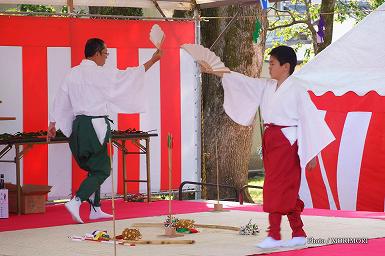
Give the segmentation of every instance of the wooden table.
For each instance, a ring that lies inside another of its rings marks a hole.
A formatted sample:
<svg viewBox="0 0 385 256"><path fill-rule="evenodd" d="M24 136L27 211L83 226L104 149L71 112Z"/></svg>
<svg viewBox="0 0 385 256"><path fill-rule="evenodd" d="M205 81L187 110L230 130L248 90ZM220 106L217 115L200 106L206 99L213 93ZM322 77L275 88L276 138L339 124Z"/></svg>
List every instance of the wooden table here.
<svg viewBox="0 0 385 256"><path fill-rule="evenodd" d="M150 167L150 138L158 136L158 134L152 133L127 133L120 135L112 135L112 141L113 145L122 151L123 159L123 178L124 200L127 200L127 194L126 183L133 182L143 182L147 183L147 201L151 202ZM20 170L20 161L25 154L35 145L40 144L45 144L68 143L68 138L64 137L57 137L52 139L48 142L46 138L36 137L32 137L28 138L19 138L3 140L0 140L0 144L5 146L0 152L0 162L16 163L16 174L17 196L17 213L21 214L21 193ZM146 180L128 180L126 173L126 156L129 154L146 154ZM14 160L1 160L14 146L15 148L15 156ZM127 140L132 142L139 150L139 152L130 152L126 147ZM22 151L20 150L20 146L24 146Z"/></svg>

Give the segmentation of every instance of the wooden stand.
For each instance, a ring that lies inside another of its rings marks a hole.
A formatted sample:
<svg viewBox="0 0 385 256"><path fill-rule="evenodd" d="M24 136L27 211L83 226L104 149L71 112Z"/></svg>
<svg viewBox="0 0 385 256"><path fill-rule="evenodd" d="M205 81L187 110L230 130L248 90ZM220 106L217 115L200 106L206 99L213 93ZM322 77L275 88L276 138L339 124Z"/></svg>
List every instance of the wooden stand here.
<svg viewBox="0 0 385 256"><path fill-rule="evenodd" d="M164 235L160 235L160 237L166 237L170 238L181 237L185 235L176 232L176 228L174 227L165 227L164 230Z"/></svg>
<svg viewBox="0 0 385 256"><path fill-rule="evenodd" d="M171 225L173 217L172 212L172 198L171 200L172 192L172 156L173 142L173 138L171 134L169 132L168 137L168 170L169 168L168 177L169 187L168 192L169 196L168 201L168 213L169 219L171 223L169 224ZM171 226L169 227L165 227L164 231L165 231L164 235L162 236L171 237L179 237L183 236L183 234L179 234L176 232L176 228Z"/></svg>
<svg viewBox="0 0 385 256"><path fill-rule="evenodd" d="M176 228L174 227L165 227L165 236L175 236L176 234Z"/></svg>
<svg viewBox="0 0 385 256"><path fill-rule="evenodd" d="M219 187L219 171L218 154L218 150L217 139L216 141L215 149L216 161L216 168L217 186L217 202L214 206L213 212L222 212L223 210L223 204L220 203L220 199L219 192L220 194Z"/></svg>
<svg viewBox="0 0 385 256"><path fill-rule="evenodd" d="M223 211L223 204L217 203L218 204L214 204L214 211Z"/></svg>

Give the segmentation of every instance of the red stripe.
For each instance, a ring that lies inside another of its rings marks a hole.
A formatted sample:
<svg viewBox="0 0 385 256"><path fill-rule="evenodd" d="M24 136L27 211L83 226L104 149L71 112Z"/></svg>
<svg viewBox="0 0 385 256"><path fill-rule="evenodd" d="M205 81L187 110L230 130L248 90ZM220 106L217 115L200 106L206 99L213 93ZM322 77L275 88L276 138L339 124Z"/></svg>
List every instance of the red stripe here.
<svg viewBox="0 0 385 256"><path fill-rule="evenodd" d="M80 185L87 175L87 172L80 168L74 159L72 159L72 195L75 195ZM71 66L73 67L79 64L80 63L84 56L84 48L82 47L72 47L71 50Z"/></svg>
<svg viewBox="0 0 385 256"><path fill-rule="evenodd" d="M129 46L135 48L154 48L149 39L149 33L153 24L159 24L168 36L164 43L164 48L178 48L181 44L194 42L194 23L190 21L174 21L170 22L164 21L138 21L116 20L64 18L56 17L28 17L6 16L0 16L0 45L7 45L11 46L15 45L38 46L72 46L83 47L87 39L93 37L98 37L103 39L107 43L108 47L115 48L125 47Z"/></svg>
<svg viewBox="0 0 385 256"><path fill-rule="evenodd" d="M169 132L173 137L172 168L172 188L174 189L178 187L181 182L181 116L180 81L180 53L179 49L165 49L164 54L161 60L160 65L161 77L160 81L161 85L160 97L161 107L161 162L161 190L167 190L169 187L168 150L167 139Z"/></svg>
<svg viewBox="0 0 385 256"><path fill-rule="evenodd" d="M340 205L338 196L337 181L337 169L338 157L341 139L345 121L348 113L334 112L327 112L325 119L332 132L336 139L325 148L322 152L322 156L323 162L332 194L336 205L336 209L340 209Z"/></svg>
<svg viewBox="0 0 385 256"><path fill-rule="evenodd" d="M357 195L357 210L374 211L384 211L385 187L385 145L385 113L374 113L371 118L366 137L364 150L362 160L359 181Z"/></svg>
<svg viewBox="0 0 385 256"><path fill-rule="evenodd" d="M119 69L126 69L127 67L131 67L138 66L139 62L138 49L134 48L117 48L117 65ZM126 156L126 179L136 180L140 180L140 156L131 154ZM139 114L118 114L118 130L125 130L129 128L134 128L140 131L140 118ZM123 159L121 150L119 151L118 170L118 193L123 194L123 168L122 163ZM127 183L127 192L132 193L139 193L139 183ZM126 144L127 149L131 152L139 152L138 148L131 143L132 142L127 141Z"/></svg>
<svg viewBox="0 0 385 256"><path fill-rule="evenodd" d="M55 47L56 46L70 46L72 50L72 66L78 65L83 56L83 50L86 40L91 37L99 37L105 40L108 46L112 48L123 48L127 47L136 48L153 48L148 35L153 24L158 23L165 32L166 38L164 45L165 53L161 65L161 128L162 132L161 147L162 151L161 166L161 189L168 189L167 144L167 133L172 133L174 140L173 169L174 167L173 184L174 189L179 185L181 177L181 148L180 87L179 50L181 44L194 42L194 23L190 21L186 22L178 22L128 21L61 18L53 18L0 16L0 45L34 45ZM72 190L76 191L86 172L80 172L78 166L73 163ZM45 122L44 129L47 127Z"/></svg>
<svg viewBox="0 0 385 256"><path fill-rule="evenodd" d="M17 46L21 45L26 46L69 46L69 28L68 23L69 19L65 18L37 17L0 16L0 45Z"/></svg>
<svg viewBox="0 0 385 256"><path fill-rule="evenodd" d="M47 70L47 49L44 47L23 47L23 102L23 132L34 132L47 129L48 121L48 93ZM23 179L23 183L26 184L48 185L48 145L34 145L31 151L30 151L24 155Z"/></svg>
<svg viewBox="0 0 385 256"><path fill-rule="evenodd" d="M178 188L181 182L181 99L180 95L181 91L180 84L180 45L186 43L194 43L195 32L193 23L188 24L184 24L183 37L178 32L177 27L170 23L162 23L161 26L165 33L166 37L164 48L164 54L160 62L160 72L161 76L160 81L161 89L160 93L161 113L161 171L161 182L160 186L161 190L167 190L169 187L169 181L167 140L167 136L170 132L173 137L172 170L172 188L174 189Z"/></svg>
<svg viewBox="0 0 385 256"><path fill-rule="evenodd" d="M314 169L310 170L306 170L306 172L305 173L312 199L313 207L314 208L330 209L330 205L329 202L325 185L323 181L321 172L318 160L318 157L317 159L317 165Z"/></svg>
<svg viewBox="0 0 385 256"><path fill-rule="evenodd" d="M320 96L315 96L313 92L309 93L313 101L318 109L339 112L353 112L357 111L364 112L385 112L385 107L384 109L385 101L385 96L379 96L376 91L371 91L363 96L359 96L353 92L349 92L341 96L335 96L332 92L328 92Z"/></svg>

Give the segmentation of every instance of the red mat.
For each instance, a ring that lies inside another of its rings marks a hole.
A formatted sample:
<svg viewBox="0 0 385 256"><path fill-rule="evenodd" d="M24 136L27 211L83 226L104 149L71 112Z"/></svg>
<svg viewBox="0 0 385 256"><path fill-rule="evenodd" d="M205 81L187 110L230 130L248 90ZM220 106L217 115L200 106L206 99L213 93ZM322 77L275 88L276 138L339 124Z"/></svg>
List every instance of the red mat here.
<svg viewBox="0 0 385 256"><path fill-rule="evenodd" d="M63 204L58 205L50 205L46 207L46 213L42 214L13 215L8 219L0 219L0 232L5 231L56 226L74 224L73 220L65 208ZM146 203L125 202L121 199L117 199L115 208L116 210L116 219L123 219L145 217L154 216L167 215L168 211L168 201L161 201ZM305 209L302 215L352 218L366 218L385 219L385 212L342 211L318 209ZM212 211L212 205L205 202L183 201L173 201L172 204L173 213L178 214L200 212ZM242 205L226 206L224 207L233 210L247 211L262 212L262 206L258 205ZM81 217L86 223L91 222L106 221L102 220L92 221L88 219L89 207L88 203L83 203L81 210ZM106 212L111 213L111 203L108 199L102 201L103 208Z"/></svg>
<svg viewBox="0 0 385 256"><path fill-rule="evenodd" d="M74 222L62 203L61 205L48 205L46 208L46 213L22 215L11 215L9 219L0 219L0 231L7 231L24 229L37 228L74 224ZM167 215L168 213L168 201L160 201L148 203L134 202L125 202L121 199L115 200L115 215L117 220L123 219L154 216ZM206 212L211 210L207 203L186 201L172 201L172 210L174 214L178 214L200 212ZM83 203L80 210L80 215L85 223L105 221L109 219L95 220L88 220L89 210L89 203ZM102 203L102 207L105 212L112 213L110 200L104 200Z"/></svg>

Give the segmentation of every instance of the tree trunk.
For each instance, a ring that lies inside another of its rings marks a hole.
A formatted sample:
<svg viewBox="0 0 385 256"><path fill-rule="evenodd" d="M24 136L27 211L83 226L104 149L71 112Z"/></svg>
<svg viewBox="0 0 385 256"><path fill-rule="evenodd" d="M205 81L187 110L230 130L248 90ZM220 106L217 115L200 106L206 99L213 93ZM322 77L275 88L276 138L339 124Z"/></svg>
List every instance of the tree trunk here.
<svg viewBox="0 0 385 256"><path fill-rule="evenodd" d="M234 123L225 113L223 107L223 90L220 80L212 75L204 75L202 79L203 110L202 117L203 121L202 138L202 182L217 183L217 156L218 158L219 183L233 186L238 189L248 183L248 168L252 138L253 126L245 127ZM263 61L263 54L265 45L267 22L266 14L261 12L260 5L236 7L232 6L203 10L201 16L233 17L239 9L239 17L225 33L212 50L223 60L226 66L235 71L254 77L260 74ZM209 22L202 22L202 44L209 48L226 25L231 19L210 19ZM252 37L255 27L256 16L262 24L261 43L254 45L252 41ZM203 197L210 199L217 199L217 193L215 188L208 188L207 191L203 190ZM227 198L235 196L232 190L220 189L220 199ZM218 151L216 155L216 142L218 146ZM247 201L251 200L247 192ZM246 18L241 16L254 16Z"/></svg>
<svg viewBox="0 0 385 256"><path fill-rule="evenodd" d="M317 54L327 47L327 46L331 44L332 40L333 31L334 15L336 0L322 0L321 5L320 11L323 18L325 22L325 33L324 42L318 45L317 49L318 50L314 53Z"/></svg>

